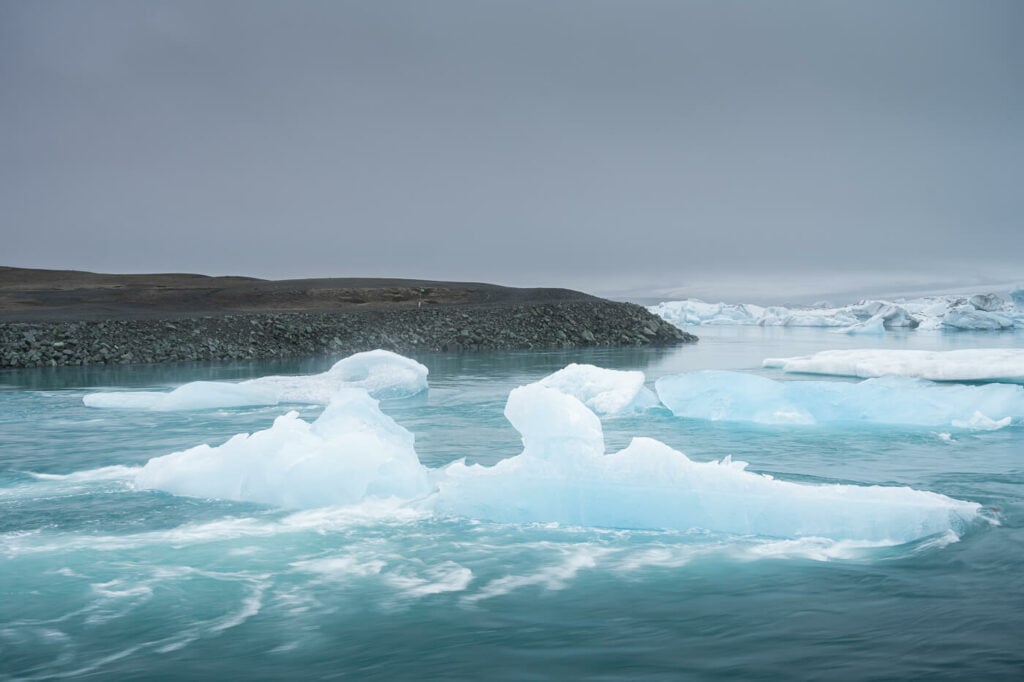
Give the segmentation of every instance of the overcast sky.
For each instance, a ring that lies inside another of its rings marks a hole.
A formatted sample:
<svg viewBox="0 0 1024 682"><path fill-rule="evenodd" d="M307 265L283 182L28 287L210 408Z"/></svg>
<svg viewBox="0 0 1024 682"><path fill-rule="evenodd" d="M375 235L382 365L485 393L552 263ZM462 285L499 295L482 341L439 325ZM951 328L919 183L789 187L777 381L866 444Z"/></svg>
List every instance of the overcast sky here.
<svg viewBox="0 0 1024 682"><path fill-rule="evenodd" d="M600 292L694 287L727 281L761 289L813 277L871 285L1024 278L1024 3L1018 0L734 2L560 0L189 2L0 0L0 264L119 272L187 271L272 277L395 276L574 286Z"/></svg>

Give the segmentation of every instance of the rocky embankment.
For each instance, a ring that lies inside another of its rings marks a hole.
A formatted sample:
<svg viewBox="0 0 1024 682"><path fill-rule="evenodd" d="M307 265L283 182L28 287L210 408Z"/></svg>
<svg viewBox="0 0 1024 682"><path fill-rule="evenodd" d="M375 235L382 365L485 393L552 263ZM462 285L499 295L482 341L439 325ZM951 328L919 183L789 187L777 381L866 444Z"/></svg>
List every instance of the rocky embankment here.
<svg viewBox="0 0 1024 682"><path fill-rule="evenodd" d="M280 358L325 354L340 355L378 348L399 352L574 348L594 346L672 345L698 340L639 306L591 298L577 301L524 304L410 307L330 312L279 312L226 314L197 317L171 317L164 319L51 320L28 322L0 322L0 368Z"/></svg>

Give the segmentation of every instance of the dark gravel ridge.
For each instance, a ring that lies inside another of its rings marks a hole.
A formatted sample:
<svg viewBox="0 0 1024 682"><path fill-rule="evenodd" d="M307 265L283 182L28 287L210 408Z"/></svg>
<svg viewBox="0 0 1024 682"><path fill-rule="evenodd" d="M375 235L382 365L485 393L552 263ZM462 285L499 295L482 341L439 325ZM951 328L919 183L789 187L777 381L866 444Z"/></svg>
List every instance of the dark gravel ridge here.
<svg viewBox="0 0 1024 682"><path fill-rule="evenodd" d="M589 298L584 300L521 304L406 307L328 312L268 312L168 318L0 322L0 367L13 368L76 365L176 362L340 355L379 348L402 352L572 348L594 346L664 346L697 341L697 337L676 328L638 305Z"/></svg>

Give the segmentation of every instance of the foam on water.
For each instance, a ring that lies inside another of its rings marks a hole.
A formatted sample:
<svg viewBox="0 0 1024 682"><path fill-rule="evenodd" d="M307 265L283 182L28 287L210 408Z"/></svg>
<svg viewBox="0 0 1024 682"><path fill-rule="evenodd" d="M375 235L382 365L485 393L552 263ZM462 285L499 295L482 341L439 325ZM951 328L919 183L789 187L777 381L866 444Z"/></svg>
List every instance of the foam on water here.
<svg viewBox="0 0 1024 682"><path fill-rule="evenodd" d="M891 376L913 377L937 381L980 381L1024 383L1024 349L970 349L943 351L872 349L823 351L809 356L764 359L763 366L767 368L777 368L790 373L816 374L868 378Z"/></svg>
<svg viewBox="0 0 1024 682"><path fill-rule="evenodd" d="M978 386L949 385L902 377L885 377L854 383L838 381L778 381L746 373L707 370L663 377L656 381L656 390L661 402L676 415L684 418L769 424L814 424L838 422L862 422L927 426L952 426L956 428L989 430L1009 425L1013 418L1024 418L1024 387L1001 384Z"/></svg>
<svg viewBox="0 0 1024 682"><path fill-rule="evenodd" d="M326 404L340 388L364 388L375 398L388 399L409 397L427 390L428 368L414 360L386 350L374 350L353 355L337 362L327 372L306 376L269 376L236 383L201 381L185 384L169 392L136 391L95 393L84 396L83 401L89 407L165 411L272 405L287 403Z"/></svg>

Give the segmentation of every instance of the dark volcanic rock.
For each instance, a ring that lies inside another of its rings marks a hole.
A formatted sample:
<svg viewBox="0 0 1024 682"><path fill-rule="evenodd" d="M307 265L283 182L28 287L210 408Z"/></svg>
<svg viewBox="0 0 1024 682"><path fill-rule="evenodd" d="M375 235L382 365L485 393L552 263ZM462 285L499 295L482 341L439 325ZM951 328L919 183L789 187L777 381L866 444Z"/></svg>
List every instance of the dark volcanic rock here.
<svg viewBox="0 0 1024 682"><path fill-rule="evenodd" d="M402 353L421 351L467 351L500 349L571 348L591 346L668 345L697 341L696 337L682 331L637 305L589 297L559 302L452 305L361 309L330 312L268 312L191 317L23 322L0 322L0 368L248 359L347 354L380 347Z"/></svg>

